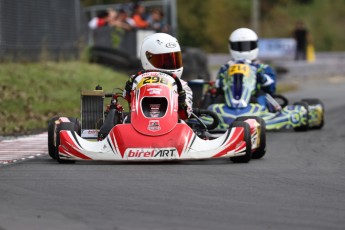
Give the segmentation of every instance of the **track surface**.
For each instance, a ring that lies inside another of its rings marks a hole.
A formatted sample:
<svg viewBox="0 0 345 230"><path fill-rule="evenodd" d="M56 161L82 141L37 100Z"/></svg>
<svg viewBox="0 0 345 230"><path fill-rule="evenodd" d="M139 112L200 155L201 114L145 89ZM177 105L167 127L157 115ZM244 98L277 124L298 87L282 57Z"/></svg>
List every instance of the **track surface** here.
<svg viewBox="0 0 345 230"><path fill-rule="evenodd" d="M268 133L268 153L262 160L252 161L248 164L234 164L222 160L179 163L151 164L78 163L74 165L59 165L46 156L6 165L0 165L0 230L15 229L155 229L314 229L345 229L345 102L344 98L345 86L344 78L315 83L305 80L303 90L286 95L293 101L303 97L319 97L326 104L326 124L323 130L298 133L291 131Z"/></svg>

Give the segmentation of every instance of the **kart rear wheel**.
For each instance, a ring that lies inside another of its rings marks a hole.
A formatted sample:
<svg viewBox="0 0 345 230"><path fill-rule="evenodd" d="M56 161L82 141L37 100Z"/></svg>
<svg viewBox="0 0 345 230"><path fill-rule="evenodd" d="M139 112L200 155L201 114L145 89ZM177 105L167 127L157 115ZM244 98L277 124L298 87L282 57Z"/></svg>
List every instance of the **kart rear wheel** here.
<svg viewBox="0 0 345 230"><path fill-rule="evenodd" d="M54 140L55 126L55 121L59 119L59 117L54 117L50 119L48 123L48 152L50 157L55 160L55 144Z"/></svg>
<svg viewBox="0 0 345 230"><path fill-rule="evenodd" d="M298 132L308 131L309 127L309 115L308 104L305 102L301 101L299 102L295 102L294 105L302 105L307 111L307 121L305 125L302 125L298 127L295 127L294 130Z"/></svg>
<svg viewBox="0 0 345 230"><path fill-rule="evenodd" d="M322 111L322 115L320 124L311 128L315 129L322 129L324 125L324 114L325 108L324 110L324 105L321 100L314 98L311 98L307 99L302 99L302 101L307 103L309 105L321 105Z"/></svg>
<svg viewBox="0 0 345 230"><path fill-rule="evenodd" d="M230 129L234 127L243 127L244 129L244 140L246 143L246 148L245 155L236 157L230 157L230 160L234 163L247 163L251 160L252 156L251 147L251 143L250 126L246 122L240 121L235 121L230 125Z"/></svg>
<svg viewBox="0 0 345 230"><path fill-rule="evenodd" d="M266 151L266 124L264 120L260 117L254 116L242 116L244 117L239 117L234 120L237 121L244 121L248 119L255 119L260 125L260 132L259 136L260 140L259 147L253 152L252 153L252 159L259 159L263 157L265 155Z"/></svg>
<svg viewBox="0 0 345 230"><path fill-rule="evenodd" d="M78 133L80 126L79 124L78 126L78 119L74 120L73 118L72 121L76 121L76 123L72 122L63 122L58 125L56 131L56 139L55 154L55 158L59 163L64 164L75 163L75 161L71 160L67 160L61 159L59 155L58 148L60 144L60 131L65 130L74 131Z"/></svg>

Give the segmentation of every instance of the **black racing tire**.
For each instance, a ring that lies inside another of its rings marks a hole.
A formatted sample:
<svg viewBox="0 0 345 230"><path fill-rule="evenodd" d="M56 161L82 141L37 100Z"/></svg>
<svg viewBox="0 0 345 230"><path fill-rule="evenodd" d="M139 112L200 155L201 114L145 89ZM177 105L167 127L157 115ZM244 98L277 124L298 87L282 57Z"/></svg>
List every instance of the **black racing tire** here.
<svg viewBox="0 0 345 230"><path fill-rule="evenodd" d="M244 139L246 143L246 151L245 155L242 156L230 157L230 160L234 163L248 163L251 159L252 157L251 144L250 127L248 123L241 121L236 121L231 124L229 129L233 128L234 127L243 127L244 129Z"/></svg>
<svg viewBox="0 0 345 230"><path fill-rule="evenodd" d="M48 123L48 153L51 158L55 160L55 143L54 139L55 129L55 121L59 119L59 117L58 116L50 119Z"/></svg>
<svg viewBox="0 0 345 230"><path fill-rule="evenodd" d="M59 124L56 129L56 138L55 143L56 141L55 152L55 158L58 162L59 163L64 164L68 164L75 163L75 161L73 160L67 160L61 159L58 153L58 147L60 144L60 132L61 130L65 130L74 131L78 133L78 130L80 126L78 126L78 123L70 122L63 122ZM73 118L72 121L75 121ZM75 120L78 121L78 120L79 119Z"/></svg>
<svg viewBox="0 0 345 230"><path fill-rule="evenodd" d="M297 127L294 128L295 131L300 132L304 132L309 130L309 113L308 104L305 102L301 101L299 102L295 102L294 105L302 105L307 111L307 123L304 125Z"/></svg>
<svg viewBox="0 0 345 230"><path fill-rule="evenodd" d="M259 135L260 140L260 144L258 148L253 152L252 153L252 159L261 159L266 153L266 124L264 120L260 117L254 116L243 116L235 119L235 121L244 121L248 119L254 119L259 123L261 128L260 131L260 137Z"/></svg>
<svg viewBox="0 0 345 230"><path fill-rule="evenodd" d="M322 129L325 123L324 115L325 109L323 102L321 100L314 98L308 98L306 99L302 99L301 101L305 102L309 105L321 105L322 109L322 116L320 124L311 128L315 129Z"/></svg>
<svg viewBox="0 0 345 230"><path fill-rule="evenodd" d="M260 159L264 157L266 153L266 125L265 121L261 118L260 117L256 117L257 121L260 125L261 129L260 130L260 144L258 148L252 153L252 158L255 159Z"/></svg>

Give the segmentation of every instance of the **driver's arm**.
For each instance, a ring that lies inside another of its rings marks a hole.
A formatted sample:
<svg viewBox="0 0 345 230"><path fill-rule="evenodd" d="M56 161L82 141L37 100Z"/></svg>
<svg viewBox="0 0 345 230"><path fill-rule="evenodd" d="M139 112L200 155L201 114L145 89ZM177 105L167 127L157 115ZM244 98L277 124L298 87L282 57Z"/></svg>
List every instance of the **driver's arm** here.
<svg viewBox="0 0 345 230"><path fill-rule="evenodd" d="M133 79L134 75L132 75L132 77L131 75L127 81L126 80L125 89L123 91L123 96L127 101L129 104L131 101L131 96L130 94L132 90L133 84Z"/></svg>
<svg viewBox="0 0 345 230"><path fill-rule="evenodd" d="M180 79L182 86L184 92L182 92L184 95L179 95L179 114L180 118L184 120L189 118L192 112L193 100L193 93L187 82L181 79ZM180 94L180 92L178 93ZM184 101L181 101L182 100Z"/></svg>

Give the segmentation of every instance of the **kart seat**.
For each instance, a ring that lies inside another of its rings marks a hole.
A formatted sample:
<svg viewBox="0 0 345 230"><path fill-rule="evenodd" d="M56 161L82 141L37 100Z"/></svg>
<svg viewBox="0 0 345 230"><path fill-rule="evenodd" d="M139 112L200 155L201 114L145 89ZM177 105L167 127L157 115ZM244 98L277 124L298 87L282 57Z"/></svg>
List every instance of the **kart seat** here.
<svg viewBox="0 0 345 230"><path fill-rule="evenodd" d="M144 115L149 118L154 118L163 117L165 114L167 110L168 103L166 98L164 97L145 97L142 101L142 107Z"/></svg>

